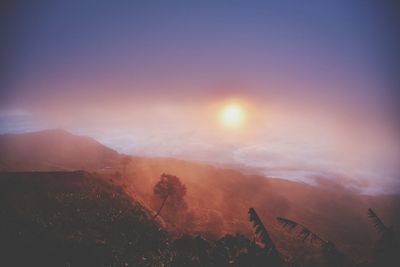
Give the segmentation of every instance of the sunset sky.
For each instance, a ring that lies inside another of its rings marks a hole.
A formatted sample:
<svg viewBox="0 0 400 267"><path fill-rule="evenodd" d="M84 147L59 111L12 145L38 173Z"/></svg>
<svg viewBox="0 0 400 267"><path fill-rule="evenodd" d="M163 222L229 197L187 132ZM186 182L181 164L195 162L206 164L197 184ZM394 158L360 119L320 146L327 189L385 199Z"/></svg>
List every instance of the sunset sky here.
<svg viewBox="0 0 400 267"><path fill-rule="evenodd" d="M63 128L73 133L91 136L120 152L134 155L170 157L227 165L270 176L315 183L328 180L351 189L368 193L400 193L400 150L398 102L398 44L396 7L389 1L232 1L21 1L2 5L1 33L4 38L0 47L1 63L0 132L23 132L51 128ZM224 107L239 105L242 118L233 128L223 118Z"/></svg>

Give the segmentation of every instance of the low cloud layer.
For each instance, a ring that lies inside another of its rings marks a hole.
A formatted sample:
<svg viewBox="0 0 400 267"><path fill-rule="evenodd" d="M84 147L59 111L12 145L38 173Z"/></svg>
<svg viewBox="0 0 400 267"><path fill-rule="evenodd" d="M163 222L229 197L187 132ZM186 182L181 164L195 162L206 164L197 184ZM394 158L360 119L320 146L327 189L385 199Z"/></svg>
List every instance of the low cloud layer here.
<svg viewBox="0 0 400 267"><path fill-rule="evenodd" d="M329 187L337 186L358 192L371 194L400 192L400 147L396 135L379 128L367 131L359 124L356 130L342 121L340 124L324 123L316 117L312 119L300 119L293 116L282 115L269 116L267 120L259 119L258 123L249 127L248 132L241 134L213 129L206 125L207 118L200 119L192 112L180 112L161 115L149 114L148 120L143 114L138 120L134 118L130 121L100 119L86 121L82 118L64 123L55 124L53 120L38 119L30 114L19 111L3 113L1 117L1 132L25 132L48 128L61 127L77 134L90 136L122 153L150 157L169 157L204 162L236 168L251 173L292 180ZM150 122L156 117L163 123Z"/></svg>

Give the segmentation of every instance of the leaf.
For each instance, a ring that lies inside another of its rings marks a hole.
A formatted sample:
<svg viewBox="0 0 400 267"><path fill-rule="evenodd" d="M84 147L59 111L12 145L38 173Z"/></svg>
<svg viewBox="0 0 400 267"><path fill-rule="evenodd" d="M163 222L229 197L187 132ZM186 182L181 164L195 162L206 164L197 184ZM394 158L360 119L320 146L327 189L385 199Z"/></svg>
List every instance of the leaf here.
<svg viewBox="0 0 400 267"><path fill-rule="evenodd" d="M370 208L368 210L368 216L371 220L375 227L378 231L379 233L383 234L387 232L388 230L388 229L380 219L374 211Z"/></svg>
<svg viewBox="0 0 400 267"><path fill-rule="evenodd" d="M303 238L302 241L304 241L309 237L311 233L309 229L303 227L300 233L299 232L299 236Z"/></svg>
<svg viewBox="0 0 400 267"><path fill-rule="evenodd" d="M297 236L301 238L303 242L307 241L307 239L311 241L309 242L312 243L315 241L318 241L322 243L326 243L328 241L323 240L320 236L316 234L311 231L306 227L292 220L285 218L279 217L275 218L277 219L278 223L282 225L282 227L286 229L290 232L291 232L296 229L299 229Z"/></svg>
<svg viewBox="0 0 400 267"><path fill-rule="evenodd" d="M253 226L255 229L256 234L257 234L265 246L266 248L270 248L274 247L274 245L266 229L261 220L258 216L256 212L253 208L250 208L248 212L249 213L250 221L253 222Z"/></svg>
<svg viewBox="0 0 400 267"><path fill-rule="evenodd" d="M298 225L297 223L288 219L280 217L275 218L277 219L278 223L280 223L282 226L290 231L291 231L297 227Z"/></svg>

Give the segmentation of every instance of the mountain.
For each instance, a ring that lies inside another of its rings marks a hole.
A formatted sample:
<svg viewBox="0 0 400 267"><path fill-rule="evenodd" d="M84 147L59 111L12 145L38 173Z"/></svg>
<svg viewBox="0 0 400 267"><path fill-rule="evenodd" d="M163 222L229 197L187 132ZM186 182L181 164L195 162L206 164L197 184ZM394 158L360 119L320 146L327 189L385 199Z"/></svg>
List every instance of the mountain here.
<svg viewBox="0 0 400 267"><path fill-rule="evenodd" d="M20 170L18 171L58 170L99 169L110 165L114 165L119 156L117 152L103 145L91 138L82 136L76 136L64 130L44 130L44 131L20 134L6 134L0 135L0 170Z"/></svg>
<svg viewBox="0 0 400 267"><path fill-rule="evenodd" d="M285 217L302 223L325 239L333 241L340 250L358 259L367 259L372 246L380 238L367 216L367 208L373 208L387 225L392 225L398 234L400 227L400 196L371 196L363 195L335 186L313 186L296 182L253 175L245 175L238 171L185 161L165 158L130 157L130 161L125 165L121 164L121 159L125 157L90 138L77 136L58 130L24 134L0 136L0 165L3 170L11 171L20 170L68 170L85 169L102 176L111 178L130 196L154 210L158 208L160 203L153 193L153 188L162 173L177 175L187 187L186 208L178 212L167 203L160 216L170 231L200 234L211 240L215 240L228 233L241 233L247 236L253 236L253 230L246 214L249 207L254 207L261 217L280 251L287 255L294 255L298 258L310 258L310 251L319 251L320 248L297 241L277 223L276 217Z"/></svg>

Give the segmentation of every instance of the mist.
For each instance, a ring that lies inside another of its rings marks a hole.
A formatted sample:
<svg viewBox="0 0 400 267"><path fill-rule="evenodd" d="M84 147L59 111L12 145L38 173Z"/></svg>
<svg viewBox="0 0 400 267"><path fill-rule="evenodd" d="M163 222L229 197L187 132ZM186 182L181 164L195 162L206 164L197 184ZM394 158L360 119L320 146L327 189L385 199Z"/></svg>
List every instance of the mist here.
<svg viewBox="0 0 400 267"><path fill-rule="evenodd" d="M372 194L399 192L400 145L397 133L391 126L381 121L369 120L355 116L351 117L321 109L306 108L278 105L264 105L258 102L246 101L249 113L246 123L241 129L230 129L223 126L219 120L218 109L227 100L222 98L218 101L179 103L171 102L167 103L147 101L131 107L109 107L98 104L98 108L81 106L72 110L67 110L45 107L36 112L2 113L2 132L26 132L44 129L61 128L76 134L90 136L121 153L138 156L153 157L169 157L213 164L219 166L228 166L250 173L304 182L315 185L321 179L326 179L357 192Z"/></svg>

